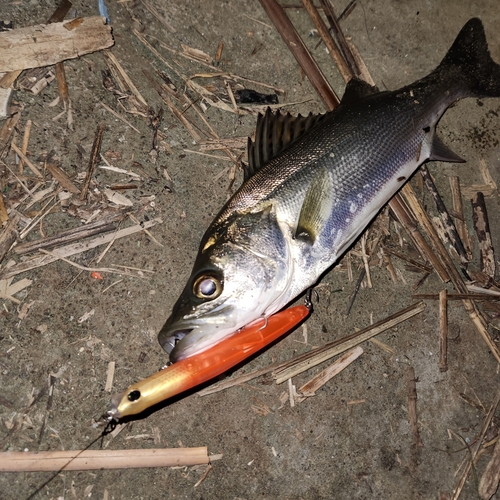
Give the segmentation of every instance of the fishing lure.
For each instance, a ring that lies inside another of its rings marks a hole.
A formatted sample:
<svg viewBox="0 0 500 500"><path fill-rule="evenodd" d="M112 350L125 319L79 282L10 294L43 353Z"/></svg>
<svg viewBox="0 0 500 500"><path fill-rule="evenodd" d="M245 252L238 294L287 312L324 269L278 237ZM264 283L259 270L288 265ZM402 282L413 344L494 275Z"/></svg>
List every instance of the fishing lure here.
<svg viewBox="0 0 500 500"><path fill-rule="evenodd" d="M239 332L199 354L181 360L163 369L149 377L132 385L123 393L113 395L111 403L111 409L106 412L105 417L109 421L118 421L125 417L137 414L158 403L216 377L263 348L289 331L306 318L311 308L307 305L300 305L289 308L266 319L262 319L249 326L245 327Z"/></svg>

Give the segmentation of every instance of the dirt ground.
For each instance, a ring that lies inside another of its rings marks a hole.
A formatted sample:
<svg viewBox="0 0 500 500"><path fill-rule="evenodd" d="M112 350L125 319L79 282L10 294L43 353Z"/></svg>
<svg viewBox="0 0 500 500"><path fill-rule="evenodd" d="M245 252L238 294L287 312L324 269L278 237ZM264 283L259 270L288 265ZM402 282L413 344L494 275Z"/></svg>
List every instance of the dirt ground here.
<svg viewBox="0 0 500 500"><path fill-rule="evenodd" d="M113 166L133 170L137 161L145 172L139 181L109 170L96 169L92 189L119 183L136 183L137 189L122 192L141 210L139 220L163 219L150 230L162 247L142 232L116 241L98 264L103 246L69 258L84 267L128 266L144 270L142 278L103 273L103 281L62 261L25 272L13 279L29 278L33 284L15 296L21 303L0 299L0 451L82 449L98 437L101 429L95 425L110 403L110 393L104 390L109 361L117 363L112 394L155 372L167 359L155 338L188 278L202 233L243 177L239 169L233 186L230 180L232 164L217 150L204 157L185 150L199 151L199 145L166 107L143 72L160 81L154 70L165 71L181 94L186 90L183 81L133 35L132 26L146 35L167 63L184 76L210 72L206 67L165 50L162 43L181 51L181 43L215 56L219 41L224 43L219 69L285 90L278 98L293 113L325 110L258 2L149 1L176 31L169 30L139 1L107 2L115 40L113 52L153 111L164 107L158 149L152 151L153 133L146 117L126 113L113 93L104 88L101 71L108 69L101 52L65 62L74 125L69 128L60 103L50 106L59 94L55 80L37 96L19 89L14 98L25 106L18 127L21 134L28 119L33 122L28 151L33 162L52 150L65 171L80 187L98 124L106 125L101 152ZM106 436L102 442L108 449L207 446L210 454L223 454L196 488L207 466L82 472L0 474L0 500L36 498L159 499L427 499L448 498L458 483L468 451L465 443L474 445L498 388L498 365L458 301L449 302L450 339L448 372L438 370L439 311L437 301L429 300L423 313L377 337L390 351L367 341L362 356L310 398L294 407L279 398L288 386L275 384L269 375L203 398L191 393L126 426L116 437ZM352 38L380 89L396 89L425 75L437 65L465 22L474 15L483 19L493 59L500 61L500 13L497 0L431 2L427 1L363 0L341 24L347 36ZM237 371L244 373L324 344L384 318L415 302L411 288L423 275L408 271L401 260L392 258L399 278L395 284L385 266L372 267L373 288L361 288L348 318L344 313L360 271L356 264L352 283L344 270L329 272L318 287L319 300L307 324L307 345L302 327ZM500 181L500 101L468 99L449 110L438 127L439 135L467 164L430 164L430 169L447 204L452 205L448 176L459 175L463 185L482 184L478 161L483 158L496 182ZM297 5L287 12L340 96L345 86L319 39L306 12ZM46 21L58 5L54 0L2 1L0 7L0 20L11 20L16 28ZM207 104L206 119L221 138L245 137L253 132L256 117L223 111ZM423 446L415 449L408 417L408 395L404 374L410 365L416 370L418 423ZM46 216L41 230L47 236L81 225L81 218L62 209ZM478 499L477 483L492 453L487 450L466 482L461 499ZM497 192L486 199L495 248L499 248L500 205ZM74 1L69 17L97 15L97 2ZM444 286L434 272L417 292L438 293ZM224 96L224 80L215 78L195 80ZM5 203L19 195L13 180L2 184ZM297 388L325 366L321 365L292 379ZM127 119L140 133L104 110L101 101ZM263 92L273 92L250 82L230 80L233 90L239 84ZM466 223L473 234L470 202L465 200ZM488 435L494 439L500 420L498 411ZM479 269L479 251L475 242L472 269ZM30 241L41 237L40 224L26 237ZM392 224L390 241L396 248L400 241ZM432 201L426 192L424 202L433 214ZM22 320L19 315L25 303L31 306ZM334 3L339 14L348 1ZM13 153L3 160L15 168ZM23 259L13 252L3 261ZM499 340L494 326L490 328L492 338Z"/></svg>

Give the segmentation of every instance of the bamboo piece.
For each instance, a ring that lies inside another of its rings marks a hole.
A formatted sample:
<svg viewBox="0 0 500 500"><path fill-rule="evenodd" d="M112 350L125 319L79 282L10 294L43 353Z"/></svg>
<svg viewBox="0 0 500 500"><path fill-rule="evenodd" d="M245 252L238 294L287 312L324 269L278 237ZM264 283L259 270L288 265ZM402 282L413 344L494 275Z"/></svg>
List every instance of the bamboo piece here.
<svg viewBox="0 0 500 500"><path fill-rule="evenodd" d="M276 363L255 371L217 383L197 393L199 396L203 396L221 391L229 388L235 385L239 385L266 374L279 371L293 365L297 362L303 361L318 354L322 357L329 348L337 346L341 347L344 341L348 342L365 333L369 330L380 327L379 331L372 336L382 332L386 329L390 328L423 311L426 306L421 302L419 302L392 315L380 322L365 329L333 342L326 345L285 361ZM351 344L342 349L340 349L329 356L325 355L323 360L318 362L324 361L355 346L356 342ZM386 328L381 327L387 321Z"/></svg>
<svg viewBox="0 0 500 500"><path fill-rule="evenodd" d="M417 399L416 384L415 372L413 366L407 366L405 373L405 378L408 395L408 416L410 424L412 429L413 439L413 443L415 447L422 447L423 445L420 435L418 427L418 422L416 404Z"/></svg>
<svg viewBox="0 0 500 500"><path fill-rule="evenodd" d="M448 326L447 301L447 290L443 289L439 294L440 327L439 346L440 357L439 360L439 368L442 373L448 370L447 361L447 348Z"/></svg>
<svg viewBox="0 0 500 500"><path fill-rule="evenodd" d="M458 255L462 264L467 264L468 260L467 253L462 242L462 241L441 197L439 194L426 166L422 164L420 171L426 186L434 201L439 214L439 217L446 233Z"/></svg>
<svg viewBox="0 0 500 500"><path fill-rule="evenodd" d="M359 345L353 349L347 352L333 363L313 377L313 378L300 387L298 391L300 393L295 398L295 402L299 403L310 397L315 396L316 391L324 385L335 376L346 368L359 357L363 354L363 350Z"/></svg>
<svg viewBox="0 0 500 500"><path fill-rule="evenodd" d="M317 64L310 54L302 40L297 33L281 5L275 0L259 0L262 6L276 27L288 47L307 76L316 91L326 106L328 110L331 110L339 104L339 100Z"/></svg>
<svg viewBox="0 0 500 500"><path fill-rule="evenodd" d="M61 247L57 249L57 254L53 256L44 255L36 257L24 262L21 262L0 272L0 279L6 279L26 271L52 263L62 257L68 257L88 250L110 242L111 241L137 233L163 222L161 219L156 218L149 221L114 232L110 234L101 235L87 242L80 242Z"/></svg>
<svg viewBox="0 0 500 500"><path fill-rule="evenodd" d="M321 38L325 44L342 77L346 83L351 79L353 75L346 63L343 56L330 34L327 27L313 3L312 0L301 0L304 6L316 27Z"/></svg>
<svg viewBox="0 0 500 500"><path fill-rule="evenodd" d="M426 309L424 303L420 302L402 310L395 314L370 326L352 334L298 356L287 362L287 364L281 368L274 370L273 375L277 384L281 383L292 377L297 375L310 368L319 364L336 355L344 352L381 333L412 317Z"/></svg>
<svg viewBox="0 0 500 500"><path fill-rule="evenodd" d="M114 42L111 32L111 27L105 24L103 17L96 16L76 19L72 21L26 27L0 33L0 52L3 56L0 60L0 72L6 72L52 65L65 60L74 58L112 46Z"/></svg>
<svg viewBox="0 0 500 500"><path fill-rule="evenodd" d="M453 176L449 178L454 210L459 216L456 220L455 224L460 238L463 243L469 260L472 260L471 244L465 220L460 183L458 176Z"/></svg>
<svg viewBox="0 0 500 500"><path fill-rule="evenodd" d="M47 471L63 471L109 469L120 469L185 466L207 464L214 459L208 456L207 447L191 448L142 449L128 450L83 450L61 451L25 452L6 452L0 453L0 472Z"/></svg>
<svg viewBox="0 0 500 500"><path fill-rule="evenodd" d="M482 192L477 192L472 201L474 230L475 229L478 238L481 260L481 270L492 278L494 278L496 269L494 252L492 244L492 240L486 208L484 196Z"/></svg>
<svg viewBox="0 0 500 500"><path fill-rule="evenodd" d="M97 128L96 133L93 144L90 158L86 176L83 187L80 194L80 200L86 200L88 190L94 169L99 161L100 157L100 150L105 127L104 125L99 125Z"/></svg>

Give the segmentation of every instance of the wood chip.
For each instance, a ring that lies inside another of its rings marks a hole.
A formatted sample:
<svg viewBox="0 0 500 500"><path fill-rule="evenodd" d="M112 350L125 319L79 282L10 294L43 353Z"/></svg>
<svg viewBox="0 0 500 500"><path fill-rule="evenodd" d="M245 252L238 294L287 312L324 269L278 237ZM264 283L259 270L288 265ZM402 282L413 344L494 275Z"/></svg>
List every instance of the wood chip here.
<svg viewBox="0 0 500 500"><path fill-rule="evenodd" d="M111 360L108 364L106 379L105 387L105 391L110 392L111 392L113 386L113 382L115 370L115 362Z"/></svg>
<svg viewBox="0 0 500 500"><path fill-rule="evenodd" d="M114 42L111 32L111 26L105 24L102 17L97 16L93 17L80 18L69 23L64 22L33 26L6 31L0 33L0 72L6 72L52 65L64 60L71 59L113 46Z"/></svg>
<svg viewBox="0 0 500 500"><path fill-rule="evenodd" d="M67 174L57 165L53 163L45 163L45 167L48 172L54 177L64 189L72 193L76 194L80 194L80 190L75 186Z"/></svg>
<svg viewBox="0 0 500 500"><path fill-rule="evenodd" d="M118 205L125 206L132 206L133 204L134 203L125 196L119 193L108 188L106 188L105 190L104 188L104 193L108 200Z"/></svg>

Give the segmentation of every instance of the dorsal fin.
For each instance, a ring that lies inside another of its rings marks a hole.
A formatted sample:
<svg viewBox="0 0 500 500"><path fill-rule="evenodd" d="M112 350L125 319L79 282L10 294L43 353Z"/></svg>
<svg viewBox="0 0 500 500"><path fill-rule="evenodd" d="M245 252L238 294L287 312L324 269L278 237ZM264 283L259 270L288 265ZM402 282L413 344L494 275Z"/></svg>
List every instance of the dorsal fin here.
<svg viewBox="0 0 500 500"><path fill-rule="evenodd" d="M322 120L326 114L314 115L310 113L305 118L299 114L296 118L289 113L285 115L279 112L273 113L269 107L264 115L258 114L254 143L249 137L248 142L248 165L244 165L244 179L245 181L292 143Z"/></svg>
<svg viewBox="0 0 500 500"><path fill-rule="evenodd" d="M379 93L379 89L360 79L353 77L348 83L345 89L345 91L340 104L350 104L358 101L363 98L374 94Z"/></svg>

